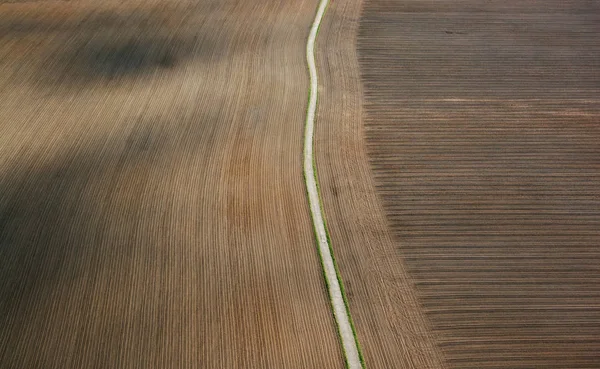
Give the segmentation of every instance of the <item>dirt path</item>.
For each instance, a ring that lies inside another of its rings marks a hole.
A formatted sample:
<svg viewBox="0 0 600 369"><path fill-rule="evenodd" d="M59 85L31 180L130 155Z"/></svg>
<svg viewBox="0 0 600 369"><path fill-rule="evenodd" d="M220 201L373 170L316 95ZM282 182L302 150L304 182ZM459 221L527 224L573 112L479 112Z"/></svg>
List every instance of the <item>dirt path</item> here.
<svg viewBox="0 0 600 369"><path fill-rule="evenodd" d="M322 206L319 196L313 151L314 129L318 95L318 76L315 58L315 40L326 9L328 5L328 0L321 0L319 7L307 41L307 60L310 76L309 102L307 112L304 152L304 173L312 218L317 239L319 252L329 293L333 311L342 343L347 364L349 369L357 369L362 368L358 345L355 338L351 321L344 299L343 292L337 272L330 246L322 212Z"/></svg>
<svg viewBox="0 0 600 369"><path fill-rule="evenodd" d="M302 158L307 82L305 46L317 1L165 1L73 2L52 1L0 4L0 264L0 368L342 368L344 363L318 259L302 175Z"/></svg>

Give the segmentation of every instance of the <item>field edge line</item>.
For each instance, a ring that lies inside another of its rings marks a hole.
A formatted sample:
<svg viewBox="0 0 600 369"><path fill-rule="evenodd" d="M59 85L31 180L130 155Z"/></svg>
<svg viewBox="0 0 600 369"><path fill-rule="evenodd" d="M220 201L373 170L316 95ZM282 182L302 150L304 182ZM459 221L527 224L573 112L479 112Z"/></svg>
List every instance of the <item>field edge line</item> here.
<svg viewBox="0 0 600 369"><path fill-rule="evenodd" d="M347 298L344 291L342 280L335 262L330 242L329 233L325 224L323 208L321 203L314 154L314 125L317 105L318 85L318 80L315 57L315 44L320 25L329 2L329 0L321 0L308 37L306 49L307 61L310 77L309 95L305 131L305 135L303 155L304 161L304 177L310 209L316 240L318 244L319 258L321 262L333 312L344 353L346 364L349 369L364 369L364 360L360 350L354 326L350 315Z"/></svg>

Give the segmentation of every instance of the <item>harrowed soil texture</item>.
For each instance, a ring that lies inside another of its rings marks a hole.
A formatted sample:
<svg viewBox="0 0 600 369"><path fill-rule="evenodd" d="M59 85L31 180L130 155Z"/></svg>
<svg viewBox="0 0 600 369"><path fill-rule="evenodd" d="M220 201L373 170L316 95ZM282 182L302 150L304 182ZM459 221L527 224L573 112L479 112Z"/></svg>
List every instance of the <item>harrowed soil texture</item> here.
<svg viewBox="0 0 600 369"><path fill-rule="evenodd" d="M344 362L317 253L302 174L302 147L308 87L305 46L318 1L169 1L0 1L0 271L0 368L343 368Z"/></svg>
<svg viewBox="0 0 600 369"><path fill-rule="evenodd" d="M358 33L358 55L364 94L364 124L367 149L377 191L395 239L396 257L404 262L417 291L418 298L448 368L599 368L600 364L600 48L600 5L590 1L402 1L366 0Z"/></svg>

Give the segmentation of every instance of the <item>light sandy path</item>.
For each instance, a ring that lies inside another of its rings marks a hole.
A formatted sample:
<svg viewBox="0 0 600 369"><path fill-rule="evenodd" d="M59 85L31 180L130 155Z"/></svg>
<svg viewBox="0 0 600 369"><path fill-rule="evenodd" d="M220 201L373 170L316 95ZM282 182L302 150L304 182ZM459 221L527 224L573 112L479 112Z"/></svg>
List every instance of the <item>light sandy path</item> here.
<svg viewBox="0 0 600 369"><path fill-rule="evenodd" d="M307 59L310 75L309 104L307 114L304 150L304 171L311 213L317 238L319 251L322 263L335 318L338 328L348 366L350 369L362 368L357 344L352 329L348 312L346 308L328 240L322 213L316 180L313 156L313 143L315 114L317 105L318 81L314 52L317 33L329 0L322 0L320 4L308 38L307 47Z"/></svg>

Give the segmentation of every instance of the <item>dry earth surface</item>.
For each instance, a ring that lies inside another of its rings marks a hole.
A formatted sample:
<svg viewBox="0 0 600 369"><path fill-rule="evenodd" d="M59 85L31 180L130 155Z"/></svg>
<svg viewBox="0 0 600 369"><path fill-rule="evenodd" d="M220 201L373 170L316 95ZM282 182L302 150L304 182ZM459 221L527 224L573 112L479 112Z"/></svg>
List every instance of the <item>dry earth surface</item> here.
<svg viewBox="0 0 600 369"><path fill-rule="evenodd" d="M321 48L329 57L320 61L326 76L321 97L318 165L324 201L337 258L368 367L537 368L600 368L600 42L600 5L594 1L410 1L365 0L357 38L362 93L351 39L358 20L351 1L338 1L332 10ZM366 167L365 145L371 168ZM405 365L389 366L403 359Z"/></svg>
<svg viewBox="0 0 600 369"><path fill-rule="evenodd" d="M315 247L301 172L302 137L308 84L303 48L318 1L82 1L0 1L0 368L165 368L228 367L319 368L344 366ZM333 246L368 368L597 368L600 364L600 145L600 82L599 61L600 9L594 1L432 1L338 0L330 4L317 44L321 87L316 129L316 152L323 202Z"/></svg>
<svg viewBox="0 0 600 369"><path fill-rule="evenodd" d="M315 247L302 176L302 144L308 83L305 59L305 43L318 1L184 1L0 1L0 368L341 368L343 361Z"/></svg>
<svg viewBox="0 0 600 369"><path fill-rule="evenodd" d="M382 208L376 194L368 159L364 137L362 92L356 48L356 41L362 2L351 0L337 0L331 2L319 34L317 55L320 78L319 106L315 130L316 161L325 215L335 256L345 288L357 335L367 368L443 368L440 351L435 344L430 328L418 303L413 284L399 255Z"/></svg>

